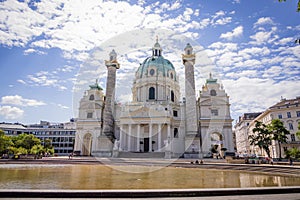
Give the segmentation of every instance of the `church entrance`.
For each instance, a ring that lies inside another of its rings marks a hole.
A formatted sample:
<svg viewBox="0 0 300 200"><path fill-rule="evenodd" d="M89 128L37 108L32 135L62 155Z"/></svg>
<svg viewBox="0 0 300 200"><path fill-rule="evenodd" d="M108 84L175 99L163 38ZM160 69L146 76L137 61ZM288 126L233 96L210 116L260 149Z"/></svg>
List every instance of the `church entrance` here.
<svg viewBox="0 0 300 200"><path fill-rule="evenodd" d="M149 138L144 138L144 152L149 152Z"/></svg>

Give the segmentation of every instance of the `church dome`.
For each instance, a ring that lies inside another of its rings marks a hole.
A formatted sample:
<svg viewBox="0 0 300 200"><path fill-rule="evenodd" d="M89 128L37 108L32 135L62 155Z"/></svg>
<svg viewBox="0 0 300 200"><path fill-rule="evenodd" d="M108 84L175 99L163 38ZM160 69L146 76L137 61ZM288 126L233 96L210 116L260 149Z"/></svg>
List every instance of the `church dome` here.
<svg viewBox="0 0 300 200"><path fill-rule="evenodd" d="M173 65L169 60L164 58L161 54L162 50L160 45L157 41L153 46L152 51L152 56L149 57L144 60L140 65L137 71L136 72L136 77L139 78L147 77L152 76L159 76L168 77L175 80L176 82L176 74L175 69Z"/></svg>
<svg viewBox="0 0 300 200"><path fill-rule="evenodd" d="M170 73L171 72L175 73L175 69L173 65L170 61L166 59L161 56L155 57L151 56L151 57L146 58L142 64L140 66L137 71L137 75L140 79L141 78L145 76L152 76L156 75L157 76L160 74L165 77L166 76L168 77ZM173 77L176 78L176 76L177 75L173 74Z"/></svg>

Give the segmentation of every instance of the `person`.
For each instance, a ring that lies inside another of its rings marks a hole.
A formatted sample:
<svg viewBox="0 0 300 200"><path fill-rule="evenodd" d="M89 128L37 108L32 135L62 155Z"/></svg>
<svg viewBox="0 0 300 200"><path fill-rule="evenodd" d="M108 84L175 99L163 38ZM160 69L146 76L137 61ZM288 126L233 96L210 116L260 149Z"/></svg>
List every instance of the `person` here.
<svg viewBox="0 0 300 200"><path fill-rule="evenodd" d="M291 157L289 159L289 163L292 167L293 164L293 161Z"/></svg>
<svg viewBox="0 0 300 200"><path fill-rule="evenodd" d="M273 160L271 156L270 159L270 164L273 165Z"/></svg>

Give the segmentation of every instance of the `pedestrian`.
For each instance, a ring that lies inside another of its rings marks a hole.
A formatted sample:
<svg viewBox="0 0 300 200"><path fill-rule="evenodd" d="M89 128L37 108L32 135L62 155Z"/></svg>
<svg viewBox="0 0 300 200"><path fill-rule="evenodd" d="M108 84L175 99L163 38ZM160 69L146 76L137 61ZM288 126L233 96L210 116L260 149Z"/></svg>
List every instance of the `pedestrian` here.
<svg viewBox="0 0 300 200"><path fill-rule="evenodd" d="M293 164L293 161L291 157L290 156L289 161L290 166L294 165Z"/></svg>
<svg viewBox="0 0 300 200"><path fill-rule="evenodd" d="M270 161L271 165L273 165L273 161L272 157L270 157Z"/></svg>

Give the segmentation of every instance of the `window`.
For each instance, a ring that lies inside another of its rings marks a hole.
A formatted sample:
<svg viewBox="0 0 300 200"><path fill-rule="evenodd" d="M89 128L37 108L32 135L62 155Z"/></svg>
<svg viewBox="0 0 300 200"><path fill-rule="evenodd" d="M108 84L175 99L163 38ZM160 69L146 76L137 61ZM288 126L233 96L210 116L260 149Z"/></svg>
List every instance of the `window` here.
<svg viewBox="0 0 300 200"><path fill-rule="evenodd" d="M176 117L178 116L178 111L174 110L173 111L173 116Z"/></svg>
<svg viewBox="0 0 300 200"><path fill-rule="evenodd" d="M174 138L178 138L179 137L178 134L178 128L174 128Z"/></svg>
<svg viewBox="0 0 300 200"><path fill-rule="evenodd" d="M298 117L300 117L300 111L296 111L297 118Z"/></svg>
<svg viewBox="0 0 300 200"><path fill-rule="evenodd" d="M87 118L93 118L93 114L94 113L91 112L87 113Z"/></svg>
<svg viewBox="0 0 300 200"><path fill-rule="evenodd" d="M155 88L154 87L150 87L149 90L149 99L153 100L154 98L155 100Z"/></svg>
<svg viewBox="0 0 300 200"><path fill-rule="evenodd" d="M91 96L90 94L89 100L94 100L95 99L93 93Z"/></svg>
<svg viewBox="0 0 300 200"><path fill-rule="evenodd" d="M171 91L171 101L174 102L175 100L174 93L175 92Z"/></svg>
<svg viewBox="0 0 300 200"><path fill-rule="evenodd" d="M218 116L218 110L216 109L212 109L211 112L212 116Z"/></svg>
<svg viewBox="0 0 300 200"><path fill-rule="evenodd" d="M293 141L294 143L295 139L295 134L291 134L291 141Z"/></svg>
<svg viewBox="0 0 300 200"><path fill-rule="evenodd" d="M278 114L278 119L282 119L282 114Z"/></svg>
<svg viewBox="0 0 300 200"><path fill-rule="evenodd" d="M212 96L216 96L216 92L213 88L210 92L211 97Z"/></svg>
<svg viewBox="0 0 300 200"><path fill-rule="evenodd" d="M287 118L291 118L291 112L287 112Z"/></svg>
<svg viewBox="0 0 300 200"><path fill-rule="evenodd" d="M289 123L289 130L293 130L293 124L291 123Z"/></svg>
<svg viewBox="0 0 300 200"><path fill-rule="evenodd" d="M152 77L155 73L155 70L153 69L150 70L150 74Z"/></svg>
<svg viewBox="0 0 300 200"><path fill-rule="evenodd" d="M173 73L170 73L170 78L173 79Z"/></svg>

